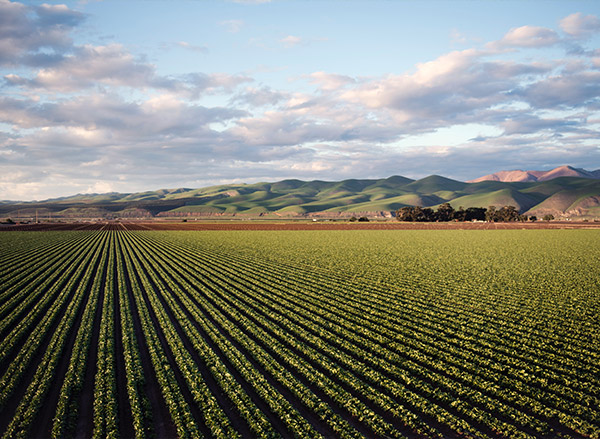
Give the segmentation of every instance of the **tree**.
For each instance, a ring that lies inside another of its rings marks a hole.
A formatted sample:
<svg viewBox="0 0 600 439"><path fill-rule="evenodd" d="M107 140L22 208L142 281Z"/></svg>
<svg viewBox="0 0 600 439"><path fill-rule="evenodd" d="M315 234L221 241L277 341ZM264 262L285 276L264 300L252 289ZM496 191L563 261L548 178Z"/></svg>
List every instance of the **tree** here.
<svg viewBox="0 0 600 439"><path fill-rule="evenodd" d="M414 218L414 208L411 206L406 206L397 210L396 215L396 219L399 221L415 221Z"/></svg>
<svg viewBox="0 0 600 439"><path fill-rule="evenodd" d="M417 221L426 222L432 222L436 220L436 213L430 208L418 208L421 210L420 215L417 220Z"/></svg>
<svg viewBox="0 0 600 439"><path fill-rule="evenodd" d="M456 210L453 214L453 220L456 221L466 221L466 212L463 207L464 206L459 206L458 210Z"/></svg>
<svg viewBox="0 0 600 439"><path fill-rule="evenodd" d="M547 214L543 216L543 220L546 221L550 221L555 219L555 217L551 214Z"/></svg>
<svg viewBox="0 0 600 439"><path fill-rule="evenodd" d="M488 207L485 217L485 220L489 222L493 222L497 221L496 212L496 207L492 205Z"/></svg>
<svg viewBox="0 0 600 439"><path fill-rule="evenodd" d="M397 211L396 216L397 220L401 221L418 222L426 222L435 221L436 215L434 211L430 208L422 208L419 206L408 206L401 208Z"/></svg>
<svg viewBox="0 0 600 439"><path fill-rule="evenodd" d="M434 211L430 208L423 208L419 206L406 206L401 208L396 211L396 219L399 221L421 222L444 221L462 221L483 220L487 219L487 209L480 207L471 207L465 210L462 206L455 211L449 203L444 203L439 206L437 211ZM492 205L492 213L497 213ZM488 221L498 221L498 219L488 219ZM516 208L512 207L513 211Z"/></svg>
<svg viewBox="0 0 600 439"><path fill-rule="evenodd" d="M499 222L497 221L506 222L519 221L519 212L515 206L504 206L497 210L495 206L490 206L487 211L485 215L486 221Z"/></svg>
<svg viewBox="0 0 600 439"><path fill-rule="evenodd" d="M438 207L437 212L437 220L445 222L450 221L453 219L454 215L454 208L448 203L443 203Z"/></svg>
<svg viewBox="0 0 600 439"><path fill-rule="evenodd" d="M421 207L417 206L405 206L407 207L400 208L397 212L397 220L402 221L414 222L423 220L423 213Z"/></svg>
<svg viewBox="0 0 600 439"><path fill-rule="evenodd" d="M462 221L473 221L475 220L482 221L486 220L486 214L487 210L486 208L478 207L469 207L464 213Z"/></svg>
<svg viewBox="0 0 600 439"><path fill-rule="evenodd" d="M503 206L496 214L498 218L499 221L507 222L511 222L516 221L519 219L519 213L515 206Z"/></svg>
<svg viewBox="0 0 600 439"><path fill-rule="evenodd" d="M534 215L533 215L529 217L529 221L533 222L537 221L537 217Z"/></svg>

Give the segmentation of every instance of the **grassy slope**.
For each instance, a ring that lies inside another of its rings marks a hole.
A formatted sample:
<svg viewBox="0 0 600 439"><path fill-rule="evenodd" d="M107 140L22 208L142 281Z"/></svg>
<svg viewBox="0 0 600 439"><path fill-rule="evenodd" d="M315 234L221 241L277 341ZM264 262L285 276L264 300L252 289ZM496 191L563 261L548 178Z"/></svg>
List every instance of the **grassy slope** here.
<svg viewBox="0 0 600 439"><path fill-rule="evenodd" d="M577 179L564 177L545 182L549 184L541 187L528 188L529 192L545 193L549 195L540 202L529 209L530 213L541 213L555 211L560 211L565 212L579 207L579 205L593 197L600 195L600 180ZM550 193L553 188L554 192Z"/></svg>
<svg viewBox="0 0 600 439"><path fill-rule="evenodd" d="M417 205L434 208L444 202L449 202L455 207L481 207L510 205L531 213L549 211L565 212L579 207L590 208L595 206L596 197L600 195L600 180L565 177L543 182L529 183L512 183L489 181L471 184L434 175L416 181L398 176L377 180L351 179L337 182L288 180L272 183L222 185L196 189L179 188L128 194L80 195L38 203L23 203L17 206L8 204L0 204L0 214L9 215L18 209L37 209L46 208L56 212L62 211L66 214L112 212L113 215L128 209L143 209L155 214L159 213L163 215L189 213L257 214L271 212L282 214L301 214L313 212L361 212L392 211L404 206Z"/></svg>
<svg viewBox="0 0 600 439"><path fill-rule="evenodd" d="M450 203L455 209L461 206L466 207L487 207L493 205L498 206L513 205L521 211L526 210L537 203L537 199L530 195L524 194L512 188L505 188L490 192L486 192L471 194L455 198Z"/></svg>
<svg viewBox="0 0 600 439"><path fill-rule="evenodd" d="M435 207L448 200L454 207L480 207L512 205L523 211L533 211L538 207L555 209L563 211L576 206L578 202L590 196L600 194L600 181L571 178L563 178L540 183L511 183L487 181L474 184L469 184L437 176L431 176L415 181L401 177L395 177L379 180L346 180L338 182L287 180L270 184L263 183L233 187L219 187L214 193L229 192L232 196L220 197L209 200L202 204L230 213L246 213L277 212L281 214L300 214L323 211L334 212L359 212L392 211L404 206L415 205Z"/></svg>

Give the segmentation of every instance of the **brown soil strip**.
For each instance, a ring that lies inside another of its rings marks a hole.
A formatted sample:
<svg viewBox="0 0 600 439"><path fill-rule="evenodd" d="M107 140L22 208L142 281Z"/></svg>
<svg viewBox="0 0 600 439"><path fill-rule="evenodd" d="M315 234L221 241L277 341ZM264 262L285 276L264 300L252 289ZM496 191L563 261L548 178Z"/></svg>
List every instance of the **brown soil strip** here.
<svg viewBox="0 0 600 439"><path fill-rule="evenodd" d="M550 221L497 223L475 222L447 222L417 223L401 222L393 220L387 221L357 222L319 221L315 222L303 221L295 222L291 221L271 222L256 220L231 220L219 222L199 221L181 222L159 221L137 222L124 222L72 223L54 223L32 224L0 225L0 231L49 231L72 230L124 230L138 231L146 230L169 231L267 231L290 230L516 230L569 229L600 229L600 222Z"/></svg>

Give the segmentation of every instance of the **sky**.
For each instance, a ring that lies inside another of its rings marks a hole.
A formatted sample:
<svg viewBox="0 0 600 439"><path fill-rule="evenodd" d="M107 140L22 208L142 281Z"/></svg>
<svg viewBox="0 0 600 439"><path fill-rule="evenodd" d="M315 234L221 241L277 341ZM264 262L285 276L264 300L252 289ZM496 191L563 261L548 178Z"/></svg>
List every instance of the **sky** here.
<svg viewBox="0 0 600 439"><path fill-rule="evenodd" d="M0 0L0 200L39 200L82 193L131 192L181 187L196 188L219 184L297 179L330 181L351 178L382 178L398 175L416 179L435 174L464 181L501 170L548 170L564 164L591 170L600 168L600 2L594 0L456 1L410 0L362 1L220 0L23 2Z"/></svg>

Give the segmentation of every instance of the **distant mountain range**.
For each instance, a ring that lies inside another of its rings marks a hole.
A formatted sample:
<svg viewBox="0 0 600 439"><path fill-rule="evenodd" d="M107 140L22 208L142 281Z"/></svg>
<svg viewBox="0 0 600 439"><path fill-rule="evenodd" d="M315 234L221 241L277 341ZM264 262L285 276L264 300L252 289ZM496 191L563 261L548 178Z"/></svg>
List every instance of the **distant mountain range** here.
<svg viewBox="0 0 600 439"><path fill-rule="evenodd" d="M595 171L587 171L583 169L576 168L569 166L561 166L548 171L524 171L520 170L502 171L491 174L468 181L470 183L475 183L483 181L521 182L534 182L551 180L560 177L576 177L583 178L600 179L600 169Z"/></svg>
<svg viewBox="0 0 600 439"><path fill-rule="evenodd" d="M436 207L447 201L454 207L480 207L513 205L522 213L541 216L549 212L557 217L600 218L600 179L593 177L598 171L590 172L568 167L562 167L546 173L523 172L535 177L537 181L515 182L498 181L508 174L496 173L498 180L486 179L476 182L462 182L435 175L418 180L397 176L381 179L352 179L334 182L318 181L285 180L273 183L239 184L214 186L198 189L183 188L134 193L83 194L38 202L0 202L0 218L10 217L15 219L34 218L37 212L38 218L137 218L160 217L227 217L231 216L252 217L347 217L358 214L384 218L404 206ZM546 179L563 171L588 173L583 179L580 175Z"/></svg>

